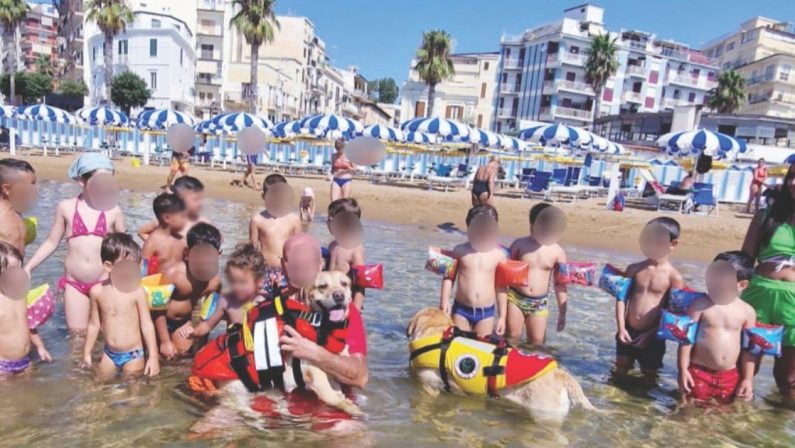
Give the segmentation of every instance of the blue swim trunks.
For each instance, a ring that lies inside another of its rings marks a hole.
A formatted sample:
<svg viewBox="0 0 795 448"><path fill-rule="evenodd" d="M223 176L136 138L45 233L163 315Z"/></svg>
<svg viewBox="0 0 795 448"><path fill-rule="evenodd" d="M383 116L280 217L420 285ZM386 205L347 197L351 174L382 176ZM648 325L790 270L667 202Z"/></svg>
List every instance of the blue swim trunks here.
<svg viewBox="0 0 795 448"><path fill-rule="evenodd" d="M468 320L470 326L473 327L479 322L484 319L493 318L495 314L496 306L492 305L488 307L471 307L458 303L460 302L455 301L452 308L452 315L459 315Z"/></svg>
<svg viewBox="0 0 795 448"><path fill-rule="evenodd" d="M113 351L106 345L104 348L104 352L117 368L121 368L127 363L140 358L144 358L144 352L143 348L136 349L126 352L117 352Z"/></svg>

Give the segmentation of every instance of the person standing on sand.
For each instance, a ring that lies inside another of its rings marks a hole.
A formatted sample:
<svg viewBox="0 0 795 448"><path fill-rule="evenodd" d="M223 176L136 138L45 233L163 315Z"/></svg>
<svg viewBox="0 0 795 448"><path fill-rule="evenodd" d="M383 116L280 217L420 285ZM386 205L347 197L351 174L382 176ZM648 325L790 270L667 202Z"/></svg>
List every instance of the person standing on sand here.
<svg viewBox="0 0 795 448"><path fill-rule="evenodd" d="M491 157L487 164L479 167L476 172L473 182L471 191L473 207L480 205L493 205L493 193L495 189L495 182L500 166L500 160L496 157Z"/></svg>
<svg viewBox="0 0 795 448"><path fill-rule="evenodd" d="M331 168L332 180L330 192L331 202L340 199L351 198L353 174L355 170L355 166L347 157L344 152L345 144L344 139L340 138L335 141L334 146L336 151L332 158L332 166Z"/></svg>
<svg viewBox="0 0 795 448"><path fill-rule="evenodd" d="M747 213L751 213L751 204L754 203L754 213L759 211L762 190L764 183L768 176L768 170L764 159L758 159L757 166L753 171L753 177L750 189L749 197L745 212Z"/></svg>
<svg viewBox="0 0 795 448"><path fill-rule="evenodd" d="M783 182L770 208L756 214L748 229L743 246L743 251L755 259L757 264L749 286L740 297L755 309L758 323L784 325L784 334L782 344L782 355L775 358L773 372L776 383L785 399L795 402L795 162L789 168Z"/></svg>

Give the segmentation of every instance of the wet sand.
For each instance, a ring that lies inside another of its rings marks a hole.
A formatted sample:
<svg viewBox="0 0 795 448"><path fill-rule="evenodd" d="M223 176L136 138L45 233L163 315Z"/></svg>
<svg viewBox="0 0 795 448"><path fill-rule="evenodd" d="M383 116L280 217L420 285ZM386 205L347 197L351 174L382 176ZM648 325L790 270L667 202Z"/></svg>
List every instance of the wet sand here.
<svg viewBox="0 0 795 448"><path fill-rule="evenodd" d="M353 194L361 203L365 219L430 228L449 223L463 229L466 211L471 204L469 192L463 189L449 192L429 191L426 183L391 185L374 184L365 178L357 178L353 185ZM568 215L568 224L563 243L608 250L638 252L637 242L640 230L647 221L659 214L655 211L627 207L622 213L605 210L604 199L579 200L575 203L557 203ZM709 262L719 251L740 249L750 217L736 213L740 206L721 204L720 217L710 216L666 214L679 220L683 229L681 243L675 255L679 259ZM201 179L209 197L254 204L262 203L260 191L232 185L243 174L208 167L192 166L189 173ZM517 192L498 191L494 202L500 214L501 233L511 238L526 235L528 231L528 209L539 200L519 197ZM168 171L167 167L150 166L134 168L129 158L115 161L120 187L137 191L159 191L164 184ZM74 159L74 155L64 155L59 157L21 156L33 165L40 180L68 181L67 169ZM305 186L315 189L317 200L316 208L322 215L328 203L330 183L324 175L287 176L298 197ZM256 174L260 182L266 173L261 167ZM212 210L207 210L208 216L212 219Z"/></svg>

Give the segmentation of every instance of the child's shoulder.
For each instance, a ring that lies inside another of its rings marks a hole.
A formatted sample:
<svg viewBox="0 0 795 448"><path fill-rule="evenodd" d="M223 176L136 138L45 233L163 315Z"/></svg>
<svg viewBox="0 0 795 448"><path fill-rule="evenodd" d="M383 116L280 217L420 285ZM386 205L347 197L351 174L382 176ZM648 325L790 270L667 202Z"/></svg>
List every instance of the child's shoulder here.
<svg viewBox="0 0 795 448"><path fill-rule="evenodd" d="M637 274L648 266L648 260L644 260L638 262L632 263L627 266L625 273L627 277L631 277Z"/></svg>

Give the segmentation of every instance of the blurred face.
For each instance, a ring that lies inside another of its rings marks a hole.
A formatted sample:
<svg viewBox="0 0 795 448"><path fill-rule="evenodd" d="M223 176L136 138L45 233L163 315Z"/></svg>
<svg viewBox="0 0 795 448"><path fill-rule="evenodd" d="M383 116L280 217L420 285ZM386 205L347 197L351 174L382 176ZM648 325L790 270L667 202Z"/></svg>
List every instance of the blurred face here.
<svg viewBox="0 0 795 448"><path fill-rule="evenodd" d="M233 266L229 266L226 271L226 275L229 287L233 297L241 302L248 302L254 299L259 292L263 284L264 278L260 275L256 275L248 270Z"/></svg>
<svg viewBox="0 0 795 448"><path fill-rule="evenodd" d="M135 291L140 287L141 281L141 270L139 264L131 260L118 260L114 263L109 262L105 262L104 266L109 275L112 286L123 293L131 293Z"/></svg>
<svg viewBox="0 0 795 448"><path fill-rule="evenodd" d="M13 300L21 300L25 299L27 294L30 289L30 278L22 268L20 261L16 259L9 259L8 265L0 275L0 292L7 297Z"/></svg>
<svg viewBox="0 0 795 448"><path fill-rule="evenodd" d="M282 259L282 267L290 285L295 288L305 289L313 285L318 273L322 270L323 260L319 249L315 245L308 243L299 244L291 248L290 252Z"/></svg>
<svg viewBox="0 0 795 448"><path fill-rule="evenodd" d="M186 191L180 194L181 199L185 202L186 206L186 211L188 216L194 219L201 215L201 212L203 207L204 193L196 191Z"/></svg>
<svg viewBox="0 0 795 448"><path fill-rule="evenodd" d="M339 140L336 140L334 146L336 151L341 154L345 152L344 151L345 145L343 141Z"/></svg>
<svg viewBox="0 0 795 448"><path fill-rule="evenodd" d="M119 197L118 186L115 176L111 173L105 170L97 170L88 180L83 183L84 191L84 196L93 209L104 211L109 211L117 206Z"/></svg>
<svg viewBox="0 0 795 448"><path fill-rule="evenodd" d="M181 212L169 213L163 215L163 219L169 229L174 232L180 232L187 226L188 222L188 215L186 211Z"/></svg>
<svg viewBox="0 0 795 448"><path fill-rule="evenodd" d="M766 163L764 159L760 159L757 164L758 167L764 167Z"/></svg>
<svg viewBox="0 0 795 448"><path fill-rule="evenodd" d="M706 282L708 295L716 303L727 303L737 298L742 290L748 285L748 281L744 280L738 282L736 270L732 264L723 260L712 262L708 267L706 273Z"/></svg>
<svg viewBox="0 0 795 448"><path fill-rule="evenodd" d="M530 229L531 234L536 241L543 245L550 245L557 244L566 228L567 222L565 215L560 209L549 207L543 210L536 218Z"/></svg>
<svg viewBox="0 0 795 448"><path fill-rule="evenodd" d="M186 261L187 267L192 277L199 281L208 282L218 275L219 265L219 251L209 244L199 244L186 251Z"/></svg>
<svg viewBox="0 0 795 448"><path fill-rule="evenodd" d="M499 229L498 222L491 215L478 215L470 223L467 230L468 240L473 249L479 252L487 252L497 247L498 241L498 235Z"/></svg>
<svg viewBox="0 0 795 448"><path fill-rule="evenodd" d="M640 240L641 252L649 259L655 261L661 260L669 256L678 243L678 240L670 241L670 234L666 228L659 224L650 224L645 227L641 233Z"/></svg>
<svg viewBox="0 0 795 448"><path fill-rule="evenodd" d="M37 182L35 174L23 171L20 171L15 174L9 183L0 186L2 197L6 198L17 212L24 213L32 209L36 204L38 193L36 182Z"/></svg>
<svg viewBox="0 0 795 448"><path fill-rule="evenodd" d="M330 232L341 246L351 249L360 246L362 242L363 229L360 220L356 214L349 212L341 212L335 216L333 220L329 221L329 228Z"/></svg>
<svg viewBox="0 0 795 448"><path fill-rule="evenodd" d="M273 216L278 218L286 215L294 208L294 193L291 187L285 183L277 183L270 186L264 196L265 207L268 213Z"/></svg>

